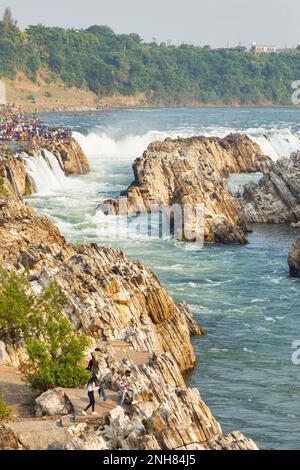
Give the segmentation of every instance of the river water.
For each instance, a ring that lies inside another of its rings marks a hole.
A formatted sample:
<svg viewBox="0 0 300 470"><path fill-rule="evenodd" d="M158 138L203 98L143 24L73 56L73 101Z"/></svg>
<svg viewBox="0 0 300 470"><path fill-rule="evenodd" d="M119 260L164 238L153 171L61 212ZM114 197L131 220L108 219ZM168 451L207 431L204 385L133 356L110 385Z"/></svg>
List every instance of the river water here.
<svg viewBox="0 0 300 470"><path fill-rule="evenodd" d="M198 361L196 368L187 378L189 385L200 389L203 397L221 423L224 431L240 430L255 440L260 447L267 449L300 449L300 367L292 363L293 342L300 339L300 281L288 277L287 258L289 247L297 233L286 226L254 226L247 246L206 245L202 250L194 250L188 245L151 238L146 233L138 234L134 226L127 229L124 220L119 221L118 237L115 236L117 222L114 217L106 218L94 210L105 199L116 196L133 181L132 163L146 148L151 141L170 137L200 135L224 136L230 132L245 132L260 144L265 153L276 159L300 148L300 110L287 108L273 109L220 109L119 110L99 113L92 117L75 117L60 113L42 116L50 124L59 124L72 127L79 142L89 157L92 172L85 176L66 178L54 164L51 173L42 163L36 164L32 158L28 163L28 168L37 185L38 193L28 199L41 214L48 215L70 242L100 242L121 248L133 259L141 259L157 273L167 290L178 300L188 302L196 316L207 331L207 336L192 339Z"/></svg>

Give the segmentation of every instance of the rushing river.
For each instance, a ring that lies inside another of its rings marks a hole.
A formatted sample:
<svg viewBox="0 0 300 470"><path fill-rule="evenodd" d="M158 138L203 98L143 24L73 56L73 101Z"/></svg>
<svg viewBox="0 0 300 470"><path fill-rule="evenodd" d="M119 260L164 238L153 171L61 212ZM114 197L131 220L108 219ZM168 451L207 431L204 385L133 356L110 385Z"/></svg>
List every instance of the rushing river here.
<svg viewBox="0 0 300 470"><path fill-rule="evenodd" d="M90 158L91 172L85 176L66 179L57 166L51 170L30 160L28 164L32 177L37 181L38 194L29 198L32 205L42 214L49 216L70 242L99 242L122 248L132 259L141 259L156 272L167 289L179 301L187 301L208 333L206 337L194 338L193 343L198 360L196 368L188 377L189 385L200 389L204 398L226 431L238 429L250 436L263 448L300 449L300 366L294 365L291 359L293 342L300 339L300 281L288 278L287 256L290 245L297 233L286 226L254 226L247 246L206 246L201 250L196 251L183 244L159 240L136 234L134 228L127 231L121 220L117 240L114 236L116 227L114 218L105 218L95 211L96 206L105 199L118 195L133 180L132 165L135 158L140 156L150 142L168 137L203 135L223 136L234 131L245 132L260 144L265 153L276 159L300 148L300 109L219 109L127 110L101 112L95 117L73 117L67 114L50 114L42 118L51 124L59 124L72 127L78 140Z"/></svg>

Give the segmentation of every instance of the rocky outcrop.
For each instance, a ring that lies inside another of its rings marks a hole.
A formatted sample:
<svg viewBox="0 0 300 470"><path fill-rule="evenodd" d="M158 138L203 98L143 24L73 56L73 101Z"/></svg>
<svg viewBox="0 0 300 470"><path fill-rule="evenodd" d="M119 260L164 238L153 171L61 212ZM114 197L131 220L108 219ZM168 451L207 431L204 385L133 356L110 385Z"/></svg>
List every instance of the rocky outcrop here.
<svg viewBox="0 0 300 470"><path fill-rule="evenodd" d="M58 160L62 169L67 176L74 175L78 175L87 174L89 170L89 165L88 160L82 149L77 141L73 137L72 139L63 141L63 140L42 142L38 141L37 144L39 148L46 148L54 154Z"/></svg>
<svg viewBox="0 0 300 470"><path fill-rule="evenodd" d="M300 236L296 238L296 239L293 243L290 250L288 258L288 262L291 276L296 277L300 277Z"/></svg>
<svg viewBox="0 0 300 470"><path fill-rule="evenodd" d="M274 163L264 171L264 175L258 184L245 185L243 197L240 201L246 216L248 223L289 223L297 225L300 220L300 153L293 153L289 159L284 158Z"/></svg>
<svg viewBox="0 0 300 470"><path fill-rule="evenodd" d="M51 141L40 139L32 143L30 147L26 147L23 152L12 155L0 155L0 178L4 179L6 183L6 190L19 196L27 196L33 194L35 191L34 183L30 177L26 163L26 157L44 158L49 165L45 149L51 151L56 158L66 176L86 174L89 170L88 160L86 156L77 141L72 138L71 140L61 141Z"/></svg>
<svg viewBox="0 0 300 470"><path fill-rule="evenodd" d="M37 398L35 400L35 413L37 417L47 416L68 415L73 412L73 408L71 403L68 399L64 392L60 388L55 390L49 390Z"/></svg>
<svg viewBox="0 0 300 470"><path fill-rule="evenodd" d="M230 173L247 173L264 171L270 163L270 158L263 156L260 147L245 135L235 134L222 139L201 137L173 140L167 139L163 142L155 142L151 144L141 158L136 160L133 167L135 179L124 195L128 198L125 204L126 211L130 214L142 212L155 212L154 205L169 206L178 205L182 208L187 207L195 208L200 205L204 204L204 239L208 242L245 242L248 229L244 215L239 203L227 190L226 179ZM193 214L188 221L184 220L183 225L176 234L177 238L189 241L199 238L199 232L203 230L203 224L198 225ZM117 214L124 209L124 198L117 201L106 201L102 207L103 211L107 213L107 207L112 205ZM185 236L188 231L189 237Z"/></svg>
<svg viewBox="0 0 300 470"><path fill-rule="evenodd" d="M72 436L64 429L59 429L54 421L31 421L12 423L5 425L25 447L34 449L51 448L84 449L88 448L155 449L198 449L207 448L208 443L222 436L221 428L202 399L198 390L187 388L181 373L192 368L196 362L190 339L190 333L202 333L185 304L176 305L174 301L161 285L154 273L147 269L141 261L133 263L120 251L94 244L79 247L68 244L47 218L37 216L34 210L13 193L9 195L2 192L0 196L0 265L4 268L21 272L27 269L30 274L32 292L38 295L42 288L54 280L66 296L64 314L69 317L76 331L83 331L93 339L95 346L100 341L121 340L134 350L148 351L146 362L136 365L128 359L119 361L108 352L102 353L101 372L105 378L106 386L117 391L120 374L128 367L134 372L139 396L139 404L132 408L132 413L126 413L120 408L112 411L107 424L98 429L82 428L73 430ZM50 392L37 400L39 414L70 413L64 393ZM9 348L1 354L6 362L16 362L17 351L11 356L12 345L8 344Z"/></svg>

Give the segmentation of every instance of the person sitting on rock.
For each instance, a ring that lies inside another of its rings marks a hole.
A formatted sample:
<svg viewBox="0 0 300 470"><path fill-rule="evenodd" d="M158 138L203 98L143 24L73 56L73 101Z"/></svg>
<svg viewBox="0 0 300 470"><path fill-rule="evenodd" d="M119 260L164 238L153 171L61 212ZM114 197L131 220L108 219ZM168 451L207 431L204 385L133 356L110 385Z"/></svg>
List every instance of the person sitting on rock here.
<svg viewBox="0 0 300 470"><path fill-rule="evenodd" d="M126 374L121 378L120 383L120 403L119 401L120 406L123 406L125 401L126 396L127 392L131 394L131 403L129 404L133 405L136 404L136 392L131 383L131 372L132 371L128 370L124 373Z"/></svg>
<svg viewBox="0 0 300 470"><path fill-rule="evenodd" d="M88 381L87 386L89 402L88 406L81 412L85 415L87 415L87 411L91 408L92 408L92 415L96 415L99 413L95 412L95 399L94 392L98 390L98 388L94 377L93 377Z"/></svg>

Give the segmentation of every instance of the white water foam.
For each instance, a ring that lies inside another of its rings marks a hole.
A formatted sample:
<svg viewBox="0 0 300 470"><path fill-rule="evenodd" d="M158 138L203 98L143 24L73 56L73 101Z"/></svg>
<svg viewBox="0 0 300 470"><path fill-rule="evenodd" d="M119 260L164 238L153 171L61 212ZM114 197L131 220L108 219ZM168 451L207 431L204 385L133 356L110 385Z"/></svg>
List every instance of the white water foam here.
<svg viewBox="0 0 300 470"><path fill-rule="evenodd" d="M151 142L164 140L165 138L190 137L197 135L224 137L231 133L240 132L244 132L252 139L259 144L264 154L269 156L275 161L282 157L288 157L291 153L300 149L300 143L299 134L293 132L288 128L275 129L257 128L250 128L245 131L238 129L223 127L201 127L197 128L180 128L170 131L162 131L152 130L142 135L129 135L125 137L117 138L112 137L101 130L97 129L85 136L77 132L74 133L74 136L82 147L85 152L91 159L92 164L95 157L103 163L107 162L107 158L112 165L119 162L128 163L133 162L137 157L141 156Z"/></svg>
<svg viewBox="0 0 300 470"><path fill-rule="evenodd" d="M69 181L62 170L56 157L49 151L44 149L45 150L38 151L34 156L30 156L24 152L20 155L24 158L28 173L32 179L37 193L40 194L48 194L56 190L65 188Z"/></svg>

